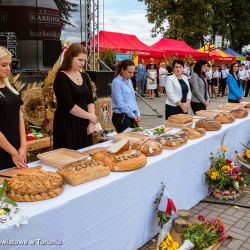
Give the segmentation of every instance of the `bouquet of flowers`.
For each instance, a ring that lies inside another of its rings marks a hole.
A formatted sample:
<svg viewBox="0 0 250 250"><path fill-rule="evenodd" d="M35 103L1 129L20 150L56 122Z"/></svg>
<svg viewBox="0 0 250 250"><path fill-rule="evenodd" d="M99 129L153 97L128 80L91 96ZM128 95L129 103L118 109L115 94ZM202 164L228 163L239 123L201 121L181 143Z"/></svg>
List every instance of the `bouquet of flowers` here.
<svg viewBox="0 0 250 250"><path fill-rule="evenodd" d="M43 130L38 131L34 129L27 129L26 132L26 140L29 141L36 140L49 136L46 132L42 131Z"/></svg>
<svg viewBox="0 0 250 250"><path fill-rule="evenodd" d="M201 250L226 239L227 237L224 225L220 219L206 219L204 216L200 215L198 217L199 222L189 223L188 226L183 229L183 233L181 237L182 241L186 240L190 240L194 245L194 249L199 250Z"/></svg>
<svg viewBox="0 0 250 250"><path fill-rule="evenodd" d="M237 159L239 163L248 168L250 168L250 141L248 141L248 142L245 146L243 143L244 149L240 155L237 151L235 152L236 154Z"/></svg>
<svg viewBox="0 0 250 250"><path fill-rule="evenodd" d="M172 236L169 233L166 238L166 239L163 240L160 245L159 249L162 250L175 250L179 248L179 243L173 240Z"/></svg>
<svg viewBox="0 0 250 250"><path fill-rule="evenodd" d="M239 192L246 186L246 181L241 172L239 167L230 160L225 158L225 154L228 150L226 146L222 146L221 149L222 153L215 155L212 152L210 158L211 166L205 175L205 181L209 186L214 196L220 199L228 200L237 198L239 196Z"/></svg>

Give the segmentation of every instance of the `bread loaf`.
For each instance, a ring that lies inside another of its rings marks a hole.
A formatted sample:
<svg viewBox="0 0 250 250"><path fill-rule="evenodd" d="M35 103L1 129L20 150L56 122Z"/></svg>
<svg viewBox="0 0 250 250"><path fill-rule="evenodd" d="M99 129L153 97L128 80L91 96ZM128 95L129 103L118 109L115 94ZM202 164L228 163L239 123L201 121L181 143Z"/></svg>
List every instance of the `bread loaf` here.
<svg viewBox="0 0 250 250"><path fill-rule="evenodd" d="M110 168L102 163L98 161L85 159L83 159L66 165L56 172L61 175L67 183L72 185L74 186L79 185L98 178L106 176L110 174Z"/></svg>
<svg viewBox="0 0 250 250"><path fill-rule="evenodd" d="M199 138L205 135L206 134L206 130L202 128L185 128L176 133L176 135L181 135L179 136L183 135L188 137L188 139L194 139Z"/></svg>
<svg viewBox="0 0 250 250"><path fill-rule="evenodd" d="M129 150L120 154L111 154L106 151L108 150L104 150L96 153L92 156L92 159L95 160L99 161L103 163L109 167L111 171L129 171L138 169L146 165L147 161L146 156L139 151L137 150Z"/></svg>
<svg viewBox="0 0 250 250"><path fill-rule="evenodd" d="M35 170L31 172L24 172L8 180L8 184L7 195L12 199L16 201L23 202L32 202L39 201L52 198L62 193L63 189L63 183L64 185L63 179L58 173L50 172L40 169L39 170Z"/></svg>
<svg viewBox="0 0 250 250"><path fill-rule="evenodd" d="M142 153L147 156L152 156L160 154L162 151L162 145L158 142L157 141L152 139L147 139L149 140L144 140L140 142L136 143L131 146L131 149L139 150Z"/></svg>
<svg viewBox="0 0 250 250"><path fill-rule="evenodd" d="M221 112L213 118L217 121L218 121L223 124L231 123L235 121L235 117L231 114L228 112Z"/></svg>
<svg viewBox="0 0 250 250"><path fill-rule="evenodd" d="M164 135L157 138L157 139L160 144L161 142L162 147L165 149L175 149L183 145L188 142L188 137L186 136L168 135Z"/></svg>
<svg viewBox="0 0 250 250"><path fill-rule="evenodd" d="M193 117L189 115L185 114L179 114L175 115L171 115L167 120L168 122L173 123L185 124L193 121Z"/></svg>
<svg viewBox="0 0 250 250"><path fill-rule="evenodd" d="M213 119L205 118L207 119L201 119L196 122L195 127L196 128L202 128L206 130L207 131L214 131L219 130L222 126L220 122Z"/></svg>
<svg viewBox="0 0 250 250"><path fill-rule="evenodd" d="M248 116L248 112L244 109L233 109L235 110L231 110L230 113L231 114L236 118L240 118L238 119L244 118Z"/></svg>
<svg viewBox="0 0 250 250"><path fill-rule="evenodd" d="M129 143L128 139L122 138L124 139L122 139L119 141L113 144L109 147L107 148L107 152L114 154L116 154L124 152L128 150L129 148Z"/></svg>
<svg viewBox="0 0 250 250"><path fill-rule="evenodd" d="M250 109L250 103L248 103L243 107L246 109Z"/></svg>

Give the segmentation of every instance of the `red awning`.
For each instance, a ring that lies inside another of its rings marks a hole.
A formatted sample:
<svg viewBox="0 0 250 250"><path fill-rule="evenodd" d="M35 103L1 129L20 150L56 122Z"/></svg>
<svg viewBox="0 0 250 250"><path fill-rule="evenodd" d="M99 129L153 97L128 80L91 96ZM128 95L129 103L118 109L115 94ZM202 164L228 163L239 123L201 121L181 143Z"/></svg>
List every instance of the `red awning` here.
<svg viewBox="0 0 250 250"><path fill-rule="evenodd" d="M147 45L142 42L134 35L127 34L114 32L106 31L99 31L100 50L108 49L109 48L122 53L129 53L131 52L141 56L156 57L162 57L165 53L161 51L150 48L151 47ZM94 38L97 39L97 36ZM93 39L91 42L93 43Z"/></svg>
<svg viewBox="0 0 250 250"><path fill-rule="evenodd" d="M174 55L182 57L189 56L191 56L197 59L200 58L208 58L208 55L205 53L199 52L194 49L184 42L185 41L169 39L165 38L161 38L159 41L149 47L156 50L164 51L167 55Z"/></svg>
<svg viewBox="0 0 250 250"><path fill-rule="evenodd" d="M214 49L209 52L209 57L211 60L218 61L229 61L231 62L236 60L236 57L223 51L219 49Z"/></svg>

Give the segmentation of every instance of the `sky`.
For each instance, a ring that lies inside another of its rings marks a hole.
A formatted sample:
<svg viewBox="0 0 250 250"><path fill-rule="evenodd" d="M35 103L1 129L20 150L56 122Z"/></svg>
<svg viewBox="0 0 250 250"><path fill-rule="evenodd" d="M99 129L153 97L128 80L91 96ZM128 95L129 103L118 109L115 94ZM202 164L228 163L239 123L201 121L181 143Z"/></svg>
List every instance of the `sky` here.
<svg viewBox="0 0 250 250"><path fill-rule="evenodd" d="M99 30L118 32L136 35L140 40L148 45L152 45L154 43L159 40L160 36L152 38L151 33L151 29L153 28L153 24L149 24L146 17L146 7L144 3L136 0L99 0L100 17L99 20L100 24L99 26ZM64 31L62 31L61 40L69 40L75 42L80 42L80 11L72 14L72 18L69 20L77 27L66 26ZM72 2L79 4L80 0L69 0ZM83 6L86 1L82 0ZM104 19L103 16L103 8L104 10ZM83 30L85 28L83 23ZM104 8L102 7L104 2ZM83 35L83 41L84 39L84 33Z"/></svg>

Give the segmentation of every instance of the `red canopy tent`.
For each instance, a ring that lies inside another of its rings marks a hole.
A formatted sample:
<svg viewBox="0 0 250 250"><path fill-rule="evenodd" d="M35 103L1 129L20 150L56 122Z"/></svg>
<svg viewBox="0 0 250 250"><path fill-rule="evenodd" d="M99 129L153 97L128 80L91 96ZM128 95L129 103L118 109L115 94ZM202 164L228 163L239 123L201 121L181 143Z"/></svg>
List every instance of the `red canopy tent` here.
<svg viewBox="0 0 250 250"><path fill-rule="evenodd" d="M231 62L236 60L236 57L225 52L219 49L214 49L209 52L209 57L211 60L218 61L229 61Z"/></svg>
<svg viewBox="0 0 250 250"><path fill-rule="evenodd" d="M190 56L196 59L201 58L208 58L208 55L205 53L199 52L194 49L187 44L183 41L179 40L175 40L171 39L161 38L159 41L150 46L151 49L157 50L164 51L166 55L175 55L180 57L183 58L186 56Z"/></svg>
<svg viewBox="0 0 250 250"><path fill-rule="evenodd" d="M149 57L158 57L158 58L163 56L164 52L157 50L154 49L140 41L135 35L133 35L121 33L106 31L100 31L99 34L99 42L100 50L104 50L108 48L113 50L118 51L121 53L129 53L131 52L136 54L142 57L144 56ZM95 38L96 42L97 40L97 35ZM94 38L93 40L90 42L93 42Z"/></svg>

